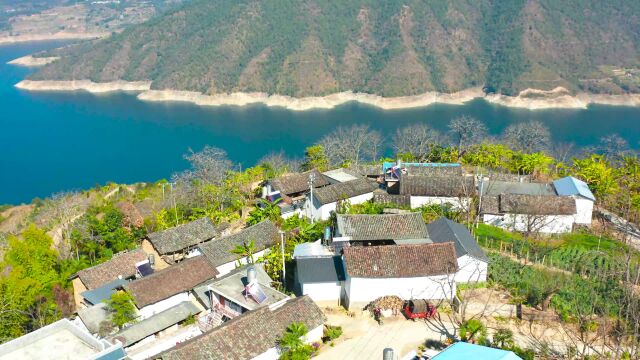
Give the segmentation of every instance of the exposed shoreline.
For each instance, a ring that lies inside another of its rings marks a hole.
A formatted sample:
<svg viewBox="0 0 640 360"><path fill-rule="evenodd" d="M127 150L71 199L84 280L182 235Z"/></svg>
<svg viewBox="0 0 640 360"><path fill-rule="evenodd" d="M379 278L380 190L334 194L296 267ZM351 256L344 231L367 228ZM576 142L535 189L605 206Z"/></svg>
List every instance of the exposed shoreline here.
<svg viewBox="0 0 640 360"><path fill-rule="evenodd" d="M104 37L110 35L107 33L80 33L58 32L59 33L45 34L29 34L13 36L8 36L0 37L0 45L19 43L26 42L46 41L57 40L75 40L94 39Z"/></svg>
<svg viewBox="0 0 640 360"><path fill-rule="evenodd" d="M59 57L33 57L32 55L29 55L17 58L6 63L12 65L28 67L40 67L48 64L59 59Z"/></svg>
<svg viewBox="0 0 640 360"><path fill-rule="evenodd" d="M581 93L574 95L561 87L548 91L529 89L525 90L515 97L500 95L485 95L480 88L473 88L450 94L432 92L414 96L394 97L383 97L371 94L343 92L320 97L297 98L281 95L271 95L264 93L239 93L207 95L196 92L171 90L151 90L151 81L130 82L122 81L98 83L87 80L63 81L40 81L24 80L15 85L19 88L31 91L73 91L82 90L94 93L101 93L119 91L132 91L139 92L138 99L151 102L186 102L201 106L243 106L253 104L263 104L270 107L282 107L290 110L299 111L315 109L330 109L345 103L355 101L387 110L423 107L436 103L460 105L480 97L491 103L509 107L533 110L548 109L584 109L591 104L597 104L619 106L640 106L640 94L618 95L606 95Z"/></svg>

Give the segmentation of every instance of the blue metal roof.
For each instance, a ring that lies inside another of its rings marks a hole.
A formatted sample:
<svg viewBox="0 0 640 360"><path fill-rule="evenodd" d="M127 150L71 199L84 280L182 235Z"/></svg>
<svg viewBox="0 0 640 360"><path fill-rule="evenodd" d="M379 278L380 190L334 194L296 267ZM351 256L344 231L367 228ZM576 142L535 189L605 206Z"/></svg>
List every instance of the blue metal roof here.
<svg viewBox="0 0 640 360"><path fill-rule="evenodd" d="M578 195L591 200L594 201L596 200L593 194L586 183L580 180L570 176L554 181L553 184L555 188L558 195L567 196L571 196Z"/></svg>
<svg viewBox="0 0 640 360"><path fill-rule="evenodd" d="M432 358L434 360L464 360L468 359L479 360L523 360L511 351L509 351L498 349L462 342L457 342L447 348Z"/></svg>
<svg viewBox="0 0 640 360"><path fill-rule="evenodd" d="M127 283L128 281L124 279L117 279L115 280L95 289L83 292L81 294L88 302L95 305L100 303L105 300L109 299L115 291L115 289Z"/></svg>

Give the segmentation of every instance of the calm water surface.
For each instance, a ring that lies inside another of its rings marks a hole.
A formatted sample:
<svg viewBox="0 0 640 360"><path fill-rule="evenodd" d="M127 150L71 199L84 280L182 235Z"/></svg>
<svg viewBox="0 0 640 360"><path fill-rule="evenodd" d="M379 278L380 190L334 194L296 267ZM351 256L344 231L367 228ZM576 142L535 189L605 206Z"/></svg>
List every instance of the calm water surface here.
<svg viewBox="0 0 640 360"><path fill-rule="evenodd" d="M174 172L184 169L187 165L182 155L190 149L198 150L208 144L225 149L233 161L251 166L268 152L281 150L294 157L300 157L305 148L339 125L366 124L386 134L392 134L398 128L412 123L425 122L435 128L444 130L451 119L463 115L471 115L485 122L492 133L498 134L510 123L535 119L544 122L552 131L554 140L585 145L595 144L604 134L619 133L636 148L640 139L640 108L594 106L586 110L562 110L540 111L517 110L491 105L479 99L463 106L437 105L417 109L386 111L353 103L330 110L295 112L256 105L247 107L199 107L187 104L143 103L130 94L94 95L82 92L56 93L28 93L12 87L29 73L27 69L5 64L12 59L61 44L52 42L0 46L0 204L27 202L36 197L44 197L59 191L86 188L111 181L120 182L152 181L168 177Z"/></svg>

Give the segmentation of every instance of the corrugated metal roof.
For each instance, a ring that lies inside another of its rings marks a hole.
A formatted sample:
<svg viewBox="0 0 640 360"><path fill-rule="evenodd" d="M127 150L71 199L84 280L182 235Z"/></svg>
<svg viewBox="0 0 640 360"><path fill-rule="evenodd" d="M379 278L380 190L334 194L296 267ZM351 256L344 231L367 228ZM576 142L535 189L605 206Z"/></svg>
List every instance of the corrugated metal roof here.
<svg viewBox="0 0 640 360"><path fill-rule="evenodd" d="M147 337L167 328L184 320L192 314L194 315L202 311L196 305L189 301L184 301L179 304L161 312L149 318L145 319L126 328L115 335L113 339L124 341L124 347L129 346Z"/></svg>
<svg viewBox="0 0 640 360"><path fill-rule="evenodd" d="M294 259L302 257L330 256L332 255L332 252L326 247L321 244L319 240L311 243L306 243L300 244L295 246L293 254Z"/></svg>
<svg viewBox="0 0 640 360"><path fill-rule="evenodd" d="M454 242L456 250L457 257L468 255L482 261L488 262L489 259L477 243L468 229L463 225L452 221L442 216L441 218L427 225L429 236L434 243Z"/></svg>
<svg viewBox="0 0 640 360"><path fill-rule="evenodd" d="M341 256L329 256L331 257L300 258L296 260L298 279L299 283L319 283L344 281L345 279L344 267Z"/></svg>
<svg viewBox="0 0 640 360"><path fill-rule="evenodd" d="M587 199L594 201L596 200L595 197L585 182L570 176L554 181L553 184L558 194L558 195L571 196L581 196Z"/></svg>
<svg viewBox="0 0 640 360"><path fill-rule="evenodd" d="M463 359L486 360L523 360L511 351L509 351L498 349L462 342L457 342L447 348L432 358L434 360L458 360Z"/></svg>
<svg viewBox="0 0 640 360"><path fill-rule="evenodd" d="M105 300L109 299L114 292L116 288L117 288L129 282L124 279L117 279L98 288L91 290L85 291L80 294L82 296L90 303L95 305L100 303Z"/></svg>

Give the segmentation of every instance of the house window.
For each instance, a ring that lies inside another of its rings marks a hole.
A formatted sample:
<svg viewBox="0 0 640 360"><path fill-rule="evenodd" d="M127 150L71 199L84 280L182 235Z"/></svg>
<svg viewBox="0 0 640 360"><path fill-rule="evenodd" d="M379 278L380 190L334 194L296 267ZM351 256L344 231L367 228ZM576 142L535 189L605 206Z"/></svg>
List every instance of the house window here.
<svg viewBox="0 0 640 360"><path fill-rule="evenodd" d="M239 305L231 301L227 300L226 302L225 300L225 307L227 307L229 309L238 313L242 313L243 312L243 308Z"/></svg>

